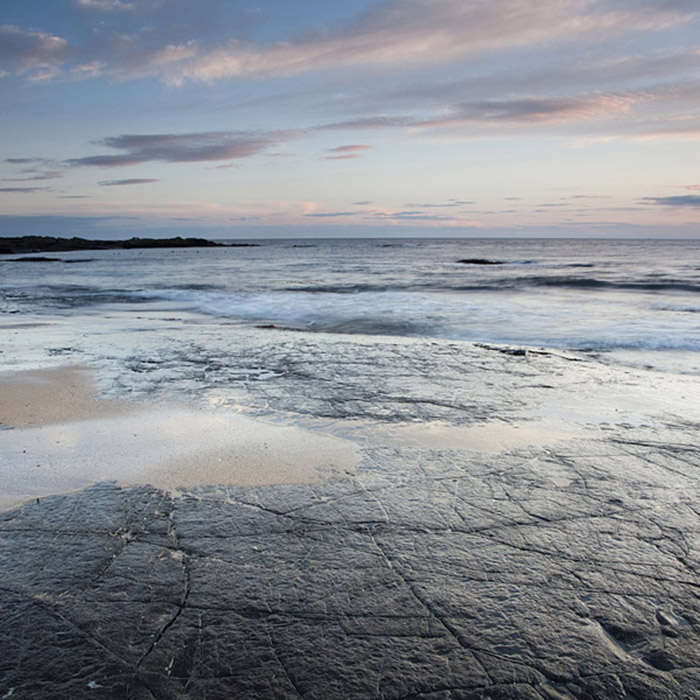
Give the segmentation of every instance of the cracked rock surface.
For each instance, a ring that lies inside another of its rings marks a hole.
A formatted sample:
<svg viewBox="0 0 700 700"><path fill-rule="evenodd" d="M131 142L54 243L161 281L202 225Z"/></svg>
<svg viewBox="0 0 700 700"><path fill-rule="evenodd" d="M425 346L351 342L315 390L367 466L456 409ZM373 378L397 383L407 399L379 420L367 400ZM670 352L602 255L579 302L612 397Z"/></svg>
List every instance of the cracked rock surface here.
<svg viewBox="0 0 700 700"><path fill-rule="evenodd" d="M700 698L700 450L696 418L656 408L637 419L575 419L587 429L547 445L525 444L494 452L384 437L364 440L357 472L318 484L253 487L203 486L172 494L147 486L123 487L105 482L76 493L41 499L0 515L0 698L131 698L138 700L253 698L420 698L431 700L519 698L536 700ZM430 345L373 343L376 351L366 371L343 372L342 366L361 357L362 343L346 343L311 354L302 383L280 346L258 345L258 366L278 372L278 380L245 386L247 406L260 412L273 409L341 421L363 420L386 424L406 421L402 406L421 419L461 427L500 415L514 421L551 406L576 386L573 405L603 391L622 391L632 402L650 380L664 388L672 379L549 355L517 356L456 344ZM212 391L231 384L231 359L208 370ZM182 362L173 361L170 385L193 381ZM159 366L159 386L169 385L167 362ZM368 420L362 400L376 409ZM360 428L341 424L348 434Z"/></svg>

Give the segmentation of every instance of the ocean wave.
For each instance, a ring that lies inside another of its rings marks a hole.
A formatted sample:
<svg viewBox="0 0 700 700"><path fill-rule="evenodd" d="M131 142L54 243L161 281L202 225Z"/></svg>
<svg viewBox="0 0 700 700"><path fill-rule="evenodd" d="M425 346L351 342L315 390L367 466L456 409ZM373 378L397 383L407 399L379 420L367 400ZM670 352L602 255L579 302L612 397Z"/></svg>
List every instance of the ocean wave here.
<svg viewBox="0 0 700 700"><path fill-rule="evenodd" d="M692 306L680 304L658 304L652 306L653 309L659 311L667 311L681 313L700 313L700 306Z"/></svg>
<svg viewBox="0 0 700 700"><path fill-rule="evenodd" d="M322 294L353 295L360 293L409 292L451 292L514 291L541 288L555 288L581 290L656 292L700 292L700 282L689 280L668 279L608 280L595 277L583 277L564 275L486 275L482 274L466 283L460 278L414 280L404 282L392 280L391 284L371 283L304 284L283 287L282 291Z"/></svg>
<svg viewBox="0 0 700 700"><path fill-rule="evenodd" d="M528 259L520 260L497 260L486 258L475 258L465 258L455 261L456 264L461 265L481 267L500 266L520 266L537 265L541 261Z"/></svg>
<svg viewBox="0 0 700 700"><path fill-rule="evenodd" d="M225 289L224 285L207 283L188 283L190 284L164 285L160 288L167 291L172 290L197 291L217 291ZM159 287L154 288L158 289Z"/></svg>
<svg viewBox="0 0 700 700"><path fill-rule="evenodd" d="M83 285L69 284L45 285L34 286L28 285L23 288L13 290L5 296L21 299L27 304L35 307L39 310L43 308L56 309L72 309L110 303L139 303L144 300L139 294L129 290L118 288L103 288Z"/></svg>
<svg viewBox="0 0 700 700"><path fill-rule="evenodd" d="M344 288L343 294L336 291L287 291L236 293L200 292L177 289L142 292L142 297L179 302L190 310L262 326L280 327L312 332L420 337L515 344L587 351L630 350L685 350L700 351L700 334L680 321L659 331L650 317L643 319L620 316L619 307L601 302L596 308L598 312L597 323L592 325L577 304L523 306L520 298L498 294L468 295L399 290L357 291L350 293Z"/></svg>
<svg viewBox="0 0 700 700"><path fill-rule="evenodd" d="M696 352L700 351L700 338L694 340L685 338L667 338L655 336L657 337L629 338L604 338L572 339L567 343L559 343L557 347L586 352L604 352L620 350L657 351L689 351ZM548 346L554 346L549 341Z"/></svg>
<svg viewBox="0 0 700 700"><path fill-rule="evenodd" d="M321 284L262 291L227 291L214 284L194 281L171 286L159 285L140 289L104 288L75 284L40 285L6 290L9 308L71 309L112 304L142 304L168 302L183 310L258 326L271 326L311 332L436 338L601 352L615 350L700 351L700 331L692 315L700 310L687 295L666 294L650 304L648 298L633 301L610 293L570 295L537 294L533 287L569 287L572 282L599 290L602 279L534 276L517 278L517 288L499 276L495 283L470 285L457 288L417 286L410 289L376 284ZM664 280L653 283L652 289L678 289ZM603 288L628 289L628 283L607 283Z"/></svg>
<svg viewBox="0 0 700 700"><path fill-rule="evenodd" d="M374 284L322 284L318 285L310 285L288 286L281 291L292 293L319 294L350 295L365 293L379 293L405 291L420 289L420 285L391 286Z"/></svg>
<svg viewBox="0 0 700 700"><path fill-rule="evenodd" d="M511 286L522 287L556 287L576 289L596 289L650 291L650 292L667 291L700 292L700 284L691 281L665 280L652 281L646 280L631 280L611 281L590 277L546 276L528 276L503 281Z"/></svg>

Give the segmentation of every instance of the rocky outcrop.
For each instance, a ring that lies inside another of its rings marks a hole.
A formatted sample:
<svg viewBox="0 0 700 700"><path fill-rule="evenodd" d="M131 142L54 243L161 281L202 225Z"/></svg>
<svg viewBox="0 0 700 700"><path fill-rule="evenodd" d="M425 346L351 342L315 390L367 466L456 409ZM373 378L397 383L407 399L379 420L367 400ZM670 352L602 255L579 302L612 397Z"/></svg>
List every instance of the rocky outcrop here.
<svg viewBox="0 0 700 700"><path fill-rule="evenodd" d="M61 252L87 250L103 250L145 248L222 247L224 244L200 238L184 238L180 237L156 239L135 237L125 240L93 240L76 237L70 238L63 238L47 236L12 237L0 238L0 254L18 254L48 252ZM241 246L252 246L257 244L249 244L237 243L230 245Z"/></svg>
<svg viewBox="0 0 700 700"><path fill-rule="evenodd" d="M364 472L318 486L201 487L174 497L150 487L118 488L107 483L70 495L47 498L1 515L0 536L3 576L0 585L0 692L3 697L60 698L384 698L475 699L700 698L699 524L694 487L700 455L696 445L646 439L635 433L624 439L544 450L529 449L469 463L419 450L381 450L368 454ZM668 492L670 474L679 487Z"/></svg>

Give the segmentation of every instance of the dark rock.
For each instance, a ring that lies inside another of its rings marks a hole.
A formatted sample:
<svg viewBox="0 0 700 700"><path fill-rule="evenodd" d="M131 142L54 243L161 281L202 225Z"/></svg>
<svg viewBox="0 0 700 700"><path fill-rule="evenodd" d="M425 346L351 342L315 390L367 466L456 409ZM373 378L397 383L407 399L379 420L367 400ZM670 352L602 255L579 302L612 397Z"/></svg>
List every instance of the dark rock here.
<svg viewBox="0 0 700 700"><path fill-rule="evenodd" d="M676 666L670 653L664 649L655 649L647 653L643 658L644 661L654 667L662 671L670 671L674 670Z"/></svg>
<svg viewBox="0 0 700 700"><path fill-rule="evenodd" d="M501 456L490 470L482 463L429 476L400 470L378 479L370 474L314 486L202 487L176 498L149 487L118 488L106 483L78 493L41 499L0 515L0 554L3 576L0 586L0 692L35 698L429 698L583 699L700 697L690 668L700 665L700 640L697 628L668 613L657 615L659 599L694 616L700 612L693 573L645 542L652 523L676 517L678 503L660 504L647 514L631 503L625 522L618 513L605 517L610 484L596 476L614 448L607 442L598 455L547 457L587 473L585 489L547 495L533 471L519 487L521 465L534 462L526 455ZM661 630L674 624L684 633L671 640ZM405 459L414 465L424 459L406 452Z"/></svg>
<svg viewBox="0 0 700 700"><path fill-rule="evenodd" d="M149 248L221 247L225 244L223 244L200 238L184 238L180 237L157 239L133 237L127 240L93 240L75 237L69 239L49 236L26 236L17 238L8 237L2 239L2 247L0 247L0 254L15 254L45 252L60 252L80 250L99 250ZM255 244L232 244L236 245L257 245Z"/></svg>
<svg viewBox="0 0 700 700"><path fill-rule="evenodd" d="M0 515L0 697L131 699L270 698L483 700L700 699L700 535L697 426L686 416L662 414L647 425L612 424L543 447L525 446L494 454L418 444L367 442L356 473L319 484L258 487L206 486L173 495L148 487L119 488L106 483L78 493L44 498ZM441 421L455 428L497 419L517 425L533 409L532 392L552 411L539 388L545 382L563 392L582 387L597 393L612 376L627 393L644 374L620 373L550 353L522 363L498 352L471 353L463 345L378 343L369 358L364 345L343 341L332 352L314 337L298 336L294 350L263 332L252 341L207 357L207 379L218 392L239 382L249 386L248 407L332 418L345 427L369 415L390 430L398 420ZM183 389L202 371L202 353L180 348L147 356L159 372L143 372L140 391ZM276 382L250 380L261 367L278 375ZM401 370L408 365L425 369L409 381ZM454 390L466 375L470 391ZM501 388L487 385L498 373ZM145 354L133 365L146 367Z"/></svg>
<svg viewBox="0 0 700 700"><path fill-rule="evenodd" d="M457 263L463 264L478 265L501 265L505 263L501 261L495 261L487 259L481 258L467 258L463 259L457 260Z"/></svg>

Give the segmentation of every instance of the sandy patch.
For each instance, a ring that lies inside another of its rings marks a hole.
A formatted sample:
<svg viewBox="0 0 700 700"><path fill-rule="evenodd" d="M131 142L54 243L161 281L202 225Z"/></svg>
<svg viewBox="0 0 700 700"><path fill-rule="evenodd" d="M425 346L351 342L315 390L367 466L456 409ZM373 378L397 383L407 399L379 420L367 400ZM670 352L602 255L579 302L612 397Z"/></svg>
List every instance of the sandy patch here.
<svg viewBox="0 0 700 700"><path fill-rule="evenodd" d="M432 449L463 449L494 454L509 450L530 446L544 447L574 437L574 433L557 430L547 423L513 424L500 421L494 421L484 424L463 427L439 423L413 424L394 426L379 429L379 433L391 443L411 444Z"/></svg>
<svg viewBox="0 0 700 700"><path fill-rule="evenodd" d="M109 416L132 411L133 407L129 403L94 398L95 386L88 368L70 366L0 374L0 424L17 428L26 428Z"/></svg>
<svg viewBox="0 0 700 700"><path fill-rule="evenodd" d="M256 485L319 482L335 473L353 472L358 459L355 445L348 441L292 426L266 423L237 413L218 410L200 410L177 406L140 406L123 402L103 402L92 395L89 375L84 370L64 369L21 373L11 378L3 377L4 387L11 386L15 399L22 398L26 403L17 407L6 396L3 407L4 422L17 428L0 431L0 508L7 508L30 499L78 489L104 480L114 480L121 484L148 484L168 490L203 485L225 484L249 486Z"/></svg>

